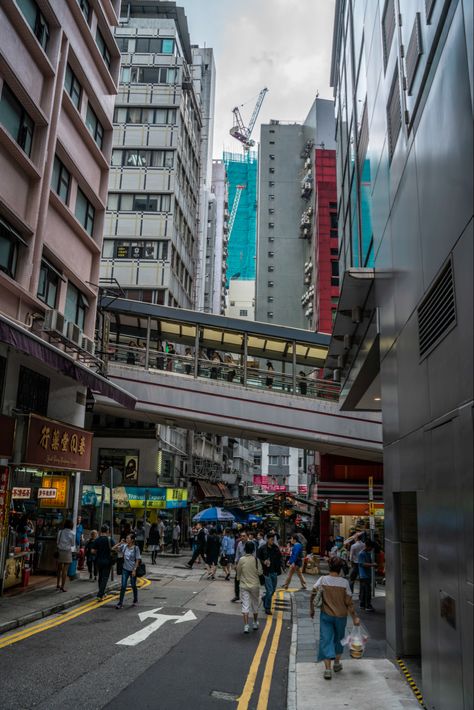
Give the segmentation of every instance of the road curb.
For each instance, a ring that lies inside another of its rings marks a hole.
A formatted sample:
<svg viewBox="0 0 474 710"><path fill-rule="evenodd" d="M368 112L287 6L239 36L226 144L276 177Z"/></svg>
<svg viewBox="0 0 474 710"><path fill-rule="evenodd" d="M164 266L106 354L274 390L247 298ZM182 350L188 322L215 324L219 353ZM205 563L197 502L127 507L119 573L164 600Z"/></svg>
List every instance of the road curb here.
<svg viewBox="0 0 474 710"><path fill-rule="evenodd" d="M288 673L287 700L287 710L296 710L297 706L297 694L296 671L297 632L297 628L296 613L294 601L294 594L290 594L291 600L291 608L292 630L290 647Z"/></svg>
<svg viewBox="0 0 474 710"><path fill-rule="evenodd" d="M6 622L0 623L0 635L17 628L68 609L81 603L97 597L97 591L91 591L64 601L53 605L44 609L29 613L17 618ZM120 588L120 583L116 582L107 587L107 593L115 591Z"/></svg>

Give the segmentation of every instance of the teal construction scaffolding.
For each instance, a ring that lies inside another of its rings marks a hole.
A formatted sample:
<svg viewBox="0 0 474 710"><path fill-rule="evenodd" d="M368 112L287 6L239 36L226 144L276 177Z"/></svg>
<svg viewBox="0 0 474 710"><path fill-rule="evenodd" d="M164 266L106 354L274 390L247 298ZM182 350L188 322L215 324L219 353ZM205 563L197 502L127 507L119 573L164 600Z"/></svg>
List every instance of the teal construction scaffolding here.
<svg viewBox="0 0 474 710"><path fill-rule="evenodd" d="M231 211L236 194L237 186L243 186L237 211L229 242L226 274L227 288L231 279L254 280L256 276L256 240L257 218L257 182L258 162L256 153L248 151L244 154L224 152L223 157L227 173L229 196L229 207Z"/></svg>

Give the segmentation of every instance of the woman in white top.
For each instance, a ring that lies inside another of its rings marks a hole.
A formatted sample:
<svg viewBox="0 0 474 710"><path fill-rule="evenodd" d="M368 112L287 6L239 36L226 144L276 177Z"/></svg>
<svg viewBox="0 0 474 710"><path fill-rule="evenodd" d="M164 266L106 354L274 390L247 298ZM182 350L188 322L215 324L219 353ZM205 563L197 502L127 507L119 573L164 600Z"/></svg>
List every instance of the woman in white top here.
<svg viewBox="0 0 474 710"><path fill-rule="evenodd" d="M136 541L134 533L130 533L126 538L112 548L123 554L123 561L122 580L119 603L116 606L117 610L122 608L128 580L129 578L133 594L133 606L138 605L137 583L136 572L141 560L141 553Z"/></svg>
<svg viewBox="0 0 474 710"><path fill-rule="evenodd" d="M67 577L67 572L69 565L72 561L72 553L75 548L75 535L73 531L73 520L65 520L63 529L57 534L57 589L59 589L63 592L65 592L65 585Z"/></svg>
<svg viewBox="0 0 474 710"><path fill-rule="evenodd" d="M320 632L318 661L323 660L325 665L324 678L328 680L332 678L331 664L334 660L334 672L342 671L341 659L343 648L340 642L344 637L348 613L352 616L354 625L359 625L360 621L356 614L353 604L351 591L348 580L339 575L343 566L343 560L339 557L331 557L329 561L329 575L325 575L319 578L313 588L310 603L310 617L314 618L315 608L314 601L319 590L322 590L322 602L320 618Z"/></svg>

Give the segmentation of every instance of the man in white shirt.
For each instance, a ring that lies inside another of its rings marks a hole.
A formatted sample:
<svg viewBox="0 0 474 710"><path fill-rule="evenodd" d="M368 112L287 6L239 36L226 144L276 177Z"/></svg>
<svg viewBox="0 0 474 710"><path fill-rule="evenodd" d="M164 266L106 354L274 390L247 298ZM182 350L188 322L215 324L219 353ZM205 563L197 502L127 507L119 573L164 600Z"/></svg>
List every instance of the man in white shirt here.
<svg viewBox="0 0 474 710"><path fill-rule="evenodd" d="M351 565L351 569L349 577L349 582L352 593L354 591L354 587L355 581L358 577L359 573L358 558L359 554L365 547L365 543L361 539L360 535L356 535L344 541L345 544L350 542L354 540L350 548L349 554L349 558Z"/></svg>
<svg viewBox="0 0 474 710"><path fill-rule="evenodd" d="M173 527L172 532L172 553L174 554L178 554L179 552L180 528L180 525L176 522Z"/></svg>
<svg viewBox="0 0 474 710"><path fill-rule="evenodd" d="M161 518L158 524L158 529L160 541L160 552L164 552L165 546L165 527L164 523L162 519Z"/></svg>

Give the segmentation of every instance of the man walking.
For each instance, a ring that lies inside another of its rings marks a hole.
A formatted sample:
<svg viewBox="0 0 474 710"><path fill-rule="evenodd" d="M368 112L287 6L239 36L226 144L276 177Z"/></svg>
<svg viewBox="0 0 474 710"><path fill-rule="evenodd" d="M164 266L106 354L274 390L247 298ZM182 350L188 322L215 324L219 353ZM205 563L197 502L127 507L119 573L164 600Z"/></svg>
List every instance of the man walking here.
<svg viewBox="0 0 474 710"><path fill-rule="evenodd" d="M351 569L349 577L349 582L352 593L354 590L354 585L356 580L359 576L359 567L358 563L359 553L365 548L365 544L358 534L354 536L354 537L344 541L344 544L349 544L353 541L349 551L349 558L351 565Z"/></svg>
<svg viewBox="0 0 474 710"><path fill-rule="evenodd" d="M369 612L374 612L375 610L372 605L371 600L371 568L376 567L376 563L372 562L372 552L374 548L373 542L367 538L364 548L359 554L358 561L360 584L360 592L359 599L360 609Z"/></svg>
<svg viewBox="0 0 474 710"><path fill-rule="evenodd" d="M240 535L240 539L236 547L235 556L235 564L236 568L241 557L243 557L245 553L245 545L248 540L248 536L246 532L242 531ZM230 601L234 602L238 602L240 598L240 584L236 574L234 581L234 598Z"/></svg>
<svg viewBox="0 0 474 710"><path fill-rule="evenodd" d="M172 553L175 554L179 554L180 529L180 527L177 521L176 521L173 527L172 532Z"/></svg>
<svg viewBox="0 0 474 710"><path fill-rule="evenodd" d="M292 545L289 563L290 568L285 582L283 586L287 590L293 575L296 571L300 581L302 589L306 589L306 583L303 575L301 569L303 561L303 546L301 542L300 543L296 534L293 534L291 538Z"/></svg>
<svg viewBox="0 0 474 710"><path fill-rule="evenodd" d="M100 602L104 597L107 584L112 566L111 548L115 545L113 538L109 534L109 526L105 524L101 526L100 535L95 539L91 548L98 570L98 591L97 598Z"/></svg>
<svg viewBox="0 0 474 710"><path fill-rule="evenodd" d="M200 556L204 559L205 555L206 539L206 534L204 529L201 523L197 523L196 529L197 529L196 541L196 546L190 561L186 563L186 566L192 569L193 565L198 557Z"/></svg>
<svg viewBox="0 0 474 710"><path fill-rule="evenodd" d="M272 598L277 586L278 575L281 573L282 561L282 557L280 549L275 543L275 538L274 533L270 532L267 536L267 543L258 549L258 558L261 562L265 579L265 589L264 604L265 612L268 616L272 614L271 608Z"/></svg>
<svg viewBox="0 0 474 710"><path fill-rule="evenodd" d="M165 527L164 523L162 519L159 520L158 526L159 538L160 552L163 553L165 549Z"/></svg>

